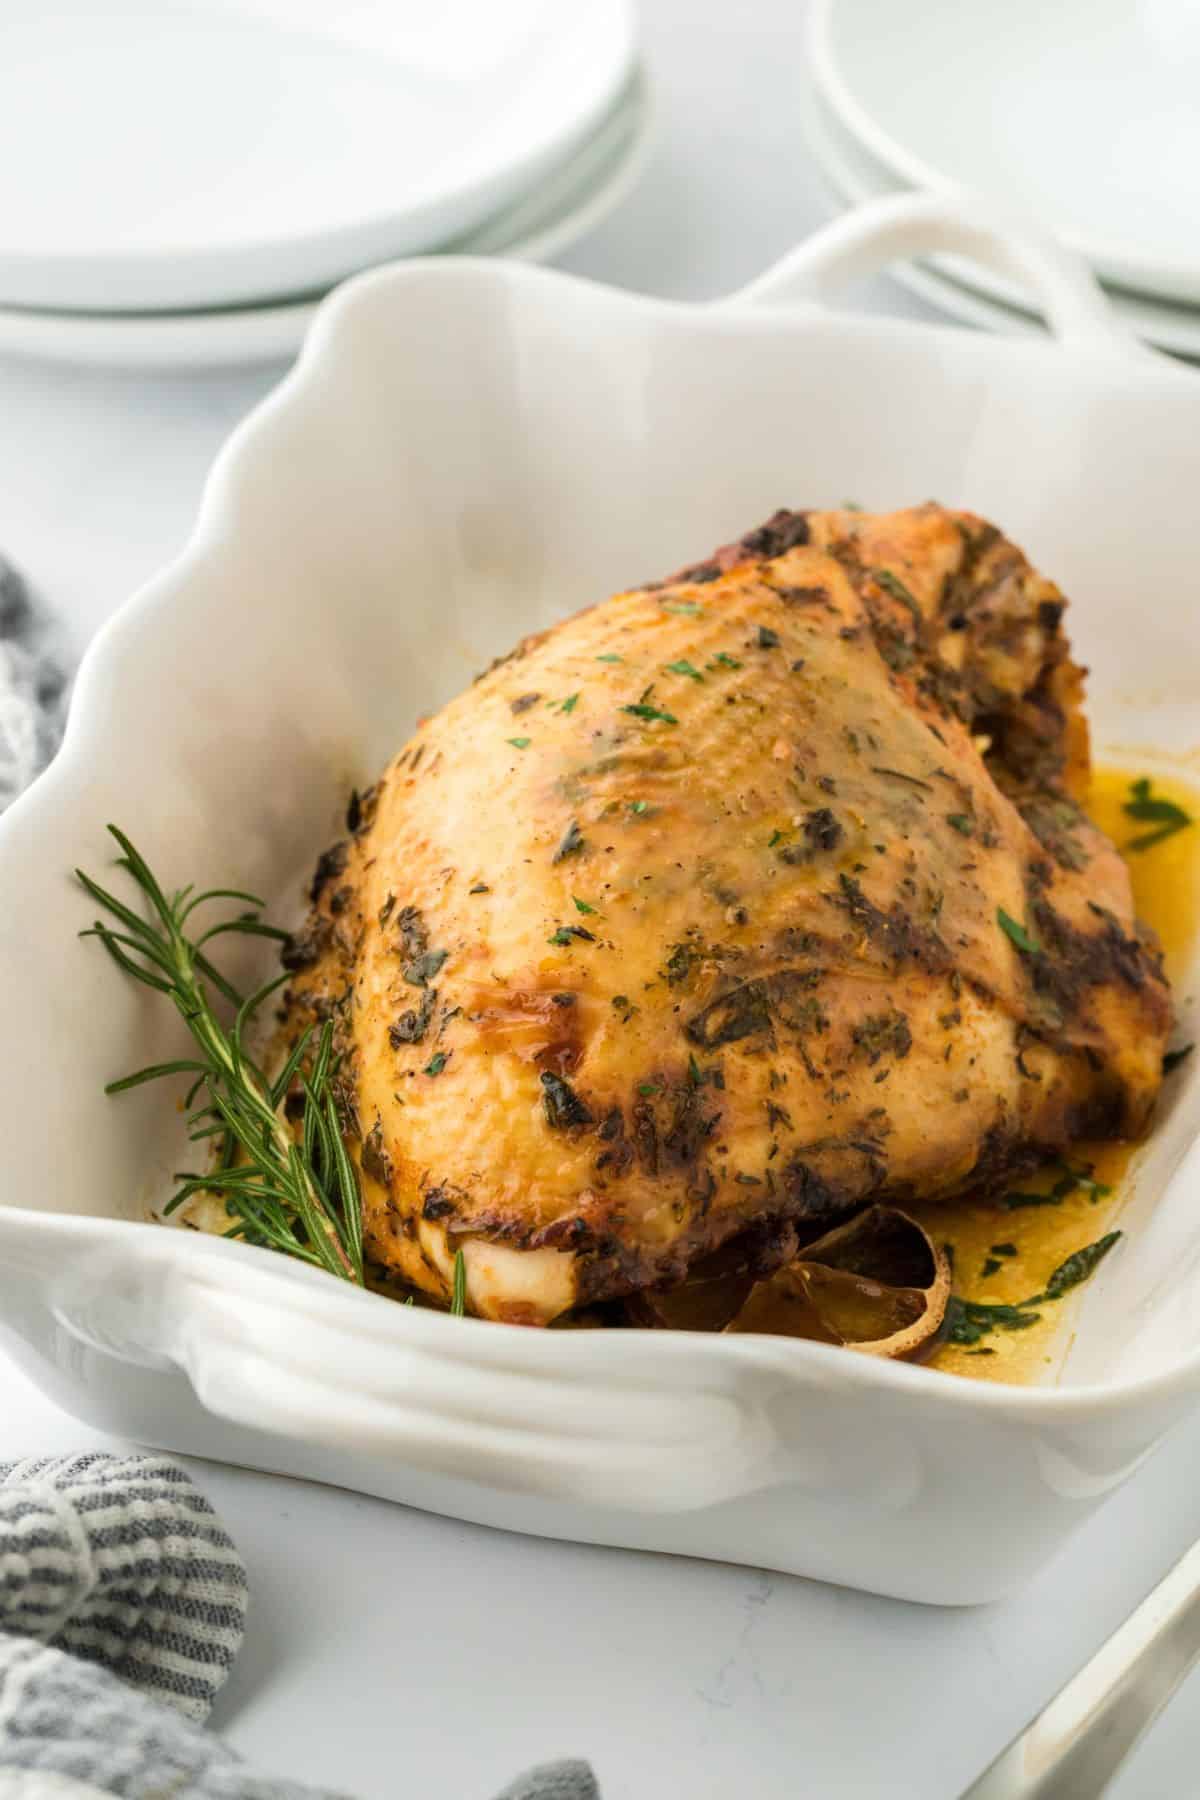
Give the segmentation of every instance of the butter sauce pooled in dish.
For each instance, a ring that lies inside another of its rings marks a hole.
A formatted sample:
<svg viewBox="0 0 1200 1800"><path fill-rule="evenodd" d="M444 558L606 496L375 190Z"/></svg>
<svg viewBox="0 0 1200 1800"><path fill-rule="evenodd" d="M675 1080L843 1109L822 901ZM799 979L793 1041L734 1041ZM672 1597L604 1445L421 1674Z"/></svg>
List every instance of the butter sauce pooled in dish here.
<svg viewBox="0 0 1200 1800"><path fill-rule="evenodd" d="M990 1198L969 1194L955 1201L912 1210L953 1254L956 1295L977 1305L974 1318L963 1318L932 1358L934 1366L955 1373L1004 1382L1032 1383L1053 1375L1065 1348L1061 1307L1021 1304L1045 1289L1048 1277L1082 1251L1118 1236L1135 1141L1097 1141L1074 1144L1067 1156ZM1087 799L1088 816L1121 848L1130 875L1136 914L1160 942L1167 979L1178 989L1193 955L1200 918L1200 833L1194 827L1200 796L1178 777L1155 776L1151 784L1157 806L1175 810L1170 831L1160 822L1147 826L1139 800L1148 779L1137 767L1096 767ZM1163 1059L1168 1079L1188 1065L1192 1050L1184 1043Z"/></svg>
<svg viewBox="0 0 1200 1800"><path fill-rule="evenodd" d="M978 1284L1027 1274L1033 1251L995 1226L1013 1193L1040 1185L1089 1202L1110 1185L1076 1146L1135 1142L1148 1127L1161 1082L1172 1007L1157 941L1137 920L1127 864L1087 811L1091 772L1081 679L1063 631L1064 597L988 522L931 504L895 514L787 512L672 579L619 595L523 642L420 728L368 793L352 800L345 837L319 857L306 926L286 943L277 1075L263 1087L346 1229L288 1206L297 1254L331 1233L379 1290L513 1324L778 1332L985 1374L997 1339L1031 1335L1117 1244L1113 1230L1084 1233L1019 1296L978 1299ZM256 1207L254 1135L223 1141L219 1173L196 1174L182 1196L192 1223L275 1242ZM1143 781L1134 793L1153 836L1170 807ZM981 1258L964 1223L982 1219L989 1239Z"/></svg>

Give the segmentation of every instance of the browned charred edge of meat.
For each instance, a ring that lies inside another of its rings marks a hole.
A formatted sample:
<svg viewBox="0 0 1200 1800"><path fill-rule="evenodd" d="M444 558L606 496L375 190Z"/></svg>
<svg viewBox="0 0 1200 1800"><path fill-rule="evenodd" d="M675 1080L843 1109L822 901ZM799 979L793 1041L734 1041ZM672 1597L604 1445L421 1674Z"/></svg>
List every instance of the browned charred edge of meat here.
<svg viewBox="0 0 1200 1800"><path fill-rule="evenodd" d="M1086 932L1064 919L1032 883L1028 913L1039 944L1039 954L1031 960L1029 975L1035 995L1034 1019L1036 1032L1048 1042L1069 1043L1072 1028L1087 1025L1090 990L1123 986L1140 994L1148 1022L1168 1029L1172 1003L1162 970L1162 958L1157 946L1140 930L1128 936L1120 923L1109 911L1093 902L1088 903L1098 928ZM1114 1098L1108 1130L1082 1131L1080 1136L1121 1134L1121 1108Z"/></svg>
<svg viewBox="0 0 1200 1800"><path fill-rule="evenodd" d="M808 513L779 509L762 525L715 551L711 557L681 570L664 580L647 584L652 589L684 582L709 583L740 564L749 561L766 561L785 554L790 549L807 544L809 540Z"/></svg>
<svg viewBox="0 0 1200 1800"><path fill-rule="evenodd" d="M628 1244L619 1233L623 1205L618 1194L594 1195L580 1212L538 1228L498 1208L478 1207L464 1189L426 1178L421 1216L443 1223L453 1237L478 1235L523 1250L551 1248L574 1252L578 1258L578 1304L585 1305L651 1288L667 1289L694 1278L703 1262L732 1243L753 1248L753 1271L767 1274L794 1255L798 1246L874 1201L901 1204L916 1197L905 1184L889 1181L885 1124L877 1137L867 1125L859 1134L826 1139L800 1147L762 1181L762 1212L751 1224L733 1214L718 1225L709 1209L720 1184L701 1154L718 1120L711 1101L677 1089L670 1101L668 1134L661 1136L658 1122L640 1102L628 1124L618 1108L593 1128L607 1150L653 1160L655 1167L689 1168L686 1222L665 1251ZM1059 1130L1047 1131L1043 1142L1031 1142L1016 1119L995 1125L986 1135L968 1186L984 1200L997 1194L1082 1138L1113 1134L1124 1104L1119 1082L1083 1102L1064 1105Z"/></svg>

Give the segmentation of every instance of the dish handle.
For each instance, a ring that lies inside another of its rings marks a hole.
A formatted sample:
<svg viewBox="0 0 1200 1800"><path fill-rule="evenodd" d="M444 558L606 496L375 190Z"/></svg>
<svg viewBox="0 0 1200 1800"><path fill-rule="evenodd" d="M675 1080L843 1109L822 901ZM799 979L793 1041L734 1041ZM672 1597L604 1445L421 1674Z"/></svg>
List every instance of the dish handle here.
<svg viewBox="0 0 1200 1800"><path fill-rule="evenodd" d="M1141 357L1153 354L1123 329L1086 264L1029 226L965 191L892 195L860 206L827 225L747 285L717 304L729 307L830 299L844 283L876 273L894 261L948 252L966 255L997 273L1019 282L1037 302L1050 332L1065 348Z"/></svg>
<svg viewBox="0 0 1200 1800"><path fill-rule="evenodd" d="M907 1423L891 1406L869 1434L844 1430L845 1387L856 1387L853 1357L831 1369L794 1353L802 1346L767 1338L726 1341L664 1332L648 1350L645 1332L550 1334L447 1316L356 1291L272 1253L198 1234L99 1218L33 1213L0 1205L0 1321L79 1390L121 1381L108 1364L184 1378L203 1411L249 1433L305 1447L308 1475L372 1492L384 1468L400 1499L446 1511L445 1481L527 1500L646 1515L696 1513L784 1485L816 1496L857 1492L872 1511L908 1505L921 1480ZM194 1449L176 1392L131 1380L122 1431L170 1449ZM270 1448L231 1440L235 1459L273 1467Z"/></svg>
<svg viewBox="0 0 1200 1800"><path fill-rule="evenodd" d="M369 1489L381 1466L403 1474L405 1499L429 1505L431 1485L448 1480L512 1496L651 1515L696 1512L788 1482L822 1493L847 1481L887 1506L912 1484L902 1444L883 1430L867 1442L844 1442L838 1379L794 1365L793 1345L743 1338L734 1357L671 1333L648 1355L642 1333L562 1333L557 1355L545 1356L547 1334L424 1311L354 1290L275 1254L200 1234L92 1217L35 1213L0 1205L0 1321L76 1387L109 1382L108 1362L186 1380L204 1411L254 1434L306 1446L315 1477ZM179 1402L161 1393L150 1398L150 1440L165 1448L188 1449L162 1422ZM133 1381L126 1434L142 1435L137 1409L153 1388Z"/></svg>
<svg viewBox="0 0 1200 1800"><path fill-rule="evenodd" d="M411 1314L381 1334L317 1313L304 1289L299 1307L284 1292L231 1295L196 1271L177 1277L169 1359L186 1373L201 1404L212 1413L246 1427L306 1442L347 1460L359 1456L405 1468L419 1479L455 1479L522 1496L649 1513L684 1511L720 1503L765 1483L776 1434L749 1397L720 1384L672 1377L605 1379L582 1367L536 1368L522 1354L479 1343L480 1322Z"/></svg>
<svg viewBox="0 0 1200 1800"><path fill-rule="evenodd" d="M777 1476L778 1435L755 1384L669 1356L648 1371L638 1355L616 1370L568 1353L550 1364L512 1328L461 1321L349 1292L312 1271L261 1267L263 1252L144 1227L117 1229L105 1221L56 1219L29 1223L0 1208L0 1285L23 1287L33 1301L25 1333L61 1359L69 1341L144 1370L183 1373L204 1410L239 1427L307 1445L333 1470L352 1471L356 1461L406 1470L416 1483L448 1479L522 1496L647 1513L680 1512L710 1506L758 1489Z"/></svg>

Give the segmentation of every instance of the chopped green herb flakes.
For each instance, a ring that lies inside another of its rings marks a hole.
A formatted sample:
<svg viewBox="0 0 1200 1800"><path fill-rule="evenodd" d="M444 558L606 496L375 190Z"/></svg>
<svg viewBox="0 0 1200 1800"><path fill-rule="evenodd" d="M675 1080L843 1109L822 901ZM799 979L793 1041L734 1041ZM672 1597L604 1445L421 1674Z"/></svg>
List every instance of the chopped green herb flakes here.
<svg viewBox="0 0 1200 1800"><path fill-rule="evenodd" d="M1017 948L1024 953L1031 955L1041 955L1041 949L1022 924L1010 916L1002 907L997 912L997 921L1002 929Z"/></svg>
<svg viewBox="0 0 1200 1800"><path fill-rule="evenodd" d="M1132 839L1123 847L1127 850L1138 852L1150 849L1195 823L1192 816L1183 808L1173 802L1153 795L1151 778L1143 777L1130 784L1130 797L1123 805L1124 813L1136 821L1152 824L1155 828Z"/></svg>
<svg viewBox="0 0 1200 1800"><path fill-rule="evenodd" d="M907 607L912 615L919 631L923 623L923 616L919 604L905 583L890 570L885 568L873 571L874 577L879 586L892 597Z"/></svg>
<svg viewBox="0 0 1200 1800"><path fill-rule="evenodd" d="M1026 1330L1040 1321L1042 1314L1035 1309L1046 1302L1056 1301L1089 1278L1123 1234L1119 1231L1113 1231L1075 1252L1056 1268L1047 1281L1044 1291L1014 1304L994 1304L972 1301L956 1296L951 1299L948 1312L950 1342L962 1346L974 1346L993 1331ZM995 1246L983 1275L995 1273L999 1265L996 1252L1015 1253L1011 1245Z"/></svg>
<svg viewBox="0 0 1200 1800"><path fill-rule="evenodd" d="M657 720L674 725L678 725L678 719L672 714L649 703L639 702L625 705L620 710L649 722Z"/></svg>
<svg viewBox="0 0 1200 1800"><path fill-rule="evenodd" d="M580 831L577 821L571 820L552 857L552 863L557 864L584 849L585 841Z"/></svg>
<svg viewBox="0 0 1200 1800"><path fill-rule="evenodd" d="M1112 1231L1069 1256L1052 1274L1047 1282L1044 1297L1053 1301L1088 1279L1123 1234L1119 1231Z"/></svg>

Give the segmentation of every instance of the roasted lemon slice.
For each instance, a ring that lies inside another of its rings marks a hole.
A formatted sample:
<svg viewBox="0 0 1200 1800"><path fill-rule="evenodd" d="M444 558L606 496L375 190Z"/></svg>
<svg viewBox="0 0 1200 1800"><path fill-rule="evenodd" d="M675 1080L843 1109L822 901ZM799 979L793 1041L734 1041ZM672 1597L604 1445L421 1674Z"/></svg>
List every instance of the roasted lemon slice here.
<svg viewBox="0 0 1200 1800"><path fill-rule="evenodd" d="M751 1237L734 1240L696 1265L684 1284L669 1290L640 1293L624 1303L629 1324L688 1331L721 1331L794 1336L849 1347L889 1358L916 1359L932 1354L944 1333L952 1277L948 1259L916 1222L897 1209L876 1205L803 1247L786 1265L760 1279L762 1245Z"/></svg>
<svg viewBox="0 0 1200 1800"><path fill-rule="evenodd" d="M919 1224L900 1211L877 1204L804 1248L799 1255L769 1278L756 1282L725 1330L731 1332L794 1336L843 1346L874 1355L896 1359L918 1359L931 1354L943 1335L951 1285L950 1262Z"/></svg>

